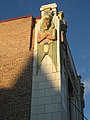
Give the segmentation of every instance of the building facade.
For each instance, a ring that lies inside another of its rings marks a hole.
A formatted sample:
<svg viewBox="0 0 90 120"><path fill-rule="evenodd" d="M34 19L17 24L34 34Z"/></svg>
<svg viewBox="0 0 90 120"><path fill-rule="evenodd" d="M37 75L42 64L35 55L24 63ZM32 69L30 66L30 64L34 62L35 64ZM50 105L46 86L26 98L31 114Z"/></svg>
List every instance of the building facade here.
<svg viewBox="0 0 90 120"><path fill-rule="evenodd" d="M83 96L84 92L84 86L81 82L81 77L77 74L76 70L70 50L67 39L66 35L67 29L67 23L64 19L64 15L62 11L59 12L55 3L53 4L45 5L40 7L41 14L41 18L34 18L31 16L26 16L21 18L4 21L0 21L0 46L1 44L0 51L0 120L57 120L84 120L83 112L84 104L84 100Z"/></svg>

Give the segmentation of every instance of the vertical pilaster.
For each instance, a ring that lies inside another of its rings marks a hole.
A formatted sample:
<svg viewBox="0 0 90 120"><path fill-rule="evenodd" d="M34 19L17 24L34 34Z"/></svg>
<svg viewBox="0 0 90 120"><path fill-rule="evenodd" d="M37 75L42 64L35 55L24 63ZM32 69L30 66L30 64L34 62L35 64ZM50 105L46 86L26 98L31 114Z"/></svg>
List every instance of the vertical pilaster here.
<svg viewBox="0 0 90 120"><path fill-rule="evenodd" d="M61 116L61 94L60 96L61 90L61 80L60 63L60 21L57 15L56 11L56 4L53 5L51 4L43 7L42 8L42 12L44 8L45 7L45 9L51 7L52 11L53 9L55 14L53 20L53 21L55 24L55 28L57 32L56 37L57 35L56 43L57 41L56 52L56 66L54 63L52 57L47 54L43 59L41 62L40 68L37 68L37 37L41 22L40 20L36 25L35 30L35 39L34 54L33 71L32 89L32 93L31 108L31 120L60 120ZM51 53L53 54L53 48ZM44 14L44 12L41 13ZM50 44L52 44L51 42Z"/></svg>

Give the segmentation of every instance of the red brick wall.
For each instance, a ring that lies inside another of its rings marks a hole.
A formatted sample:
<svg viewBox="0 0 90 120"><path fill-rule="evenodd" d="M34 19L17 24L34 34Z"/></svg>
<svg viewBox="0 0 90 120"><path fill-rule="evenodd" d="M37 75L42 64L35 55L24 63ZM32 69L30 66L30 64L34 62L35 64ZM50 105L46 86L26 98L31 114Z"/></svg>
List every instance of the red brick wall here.
<svg viewBox="0 0 90 120"><path fill-rule="evenodd" d="M0 23L0 120L29 120L30 116L30 110L31 90L32 72L32 59L33 55L32 40L32 28L34 24L33 18L31 16L29 17L24 18L8 21Z"/></svg>

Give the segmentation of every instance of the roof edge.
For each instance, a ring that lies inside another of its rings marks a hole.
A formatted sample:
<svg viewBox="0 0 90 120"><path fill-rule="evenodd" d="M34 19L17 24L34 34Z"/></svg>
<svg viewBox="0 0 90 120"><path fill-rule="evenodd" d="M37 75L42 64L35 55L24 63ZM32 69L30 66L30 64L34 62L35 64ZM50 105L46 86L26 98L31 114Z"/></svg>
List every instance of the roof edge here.
<svg viewBox="0 0 90 120"><path fill-rule="evenodd" d="M25 15L27 16L16 17L18 18L13 18L5 20L0 20L0 23L11 21L20 19L24 18L33 17L32 15Z"/></svg>

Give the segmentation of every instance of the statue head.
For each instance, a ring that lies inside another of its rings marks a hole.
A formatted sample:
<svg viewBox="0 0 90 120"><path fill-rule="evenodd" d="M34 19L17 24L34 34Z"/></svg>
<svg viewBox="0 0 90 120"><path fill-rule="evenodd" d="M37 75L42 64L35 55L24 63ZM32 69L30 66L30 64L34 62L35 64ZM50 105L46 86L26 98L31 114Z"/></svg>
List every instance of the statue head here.
<svg viewBox="0 0 90 120"><path fill-rule="evenodd" d="M53 12L51 8L45 8L44 11L44 13L42 17L43 17L42 22L40 29L41 32L44 32L46 30L50 30L54 28L54 23L52 21L53 16Z"/></svg>
<svg viewBox="0 0 90 120"><path fill-rule="evenodd" d="M52 20L50 15L45 15L43 19L42 25L46 31L47 30L48 30L51 25L51 20Z"/></svg>
<svg viewBox="0 0 90 120"><path fill-rule="evenodd" d="M42 23L40 27L40 31L43 32L46 30L50 30L54 28L54 23L52 21L52 16L47 14L45 14L43 18Z"/></svg>

